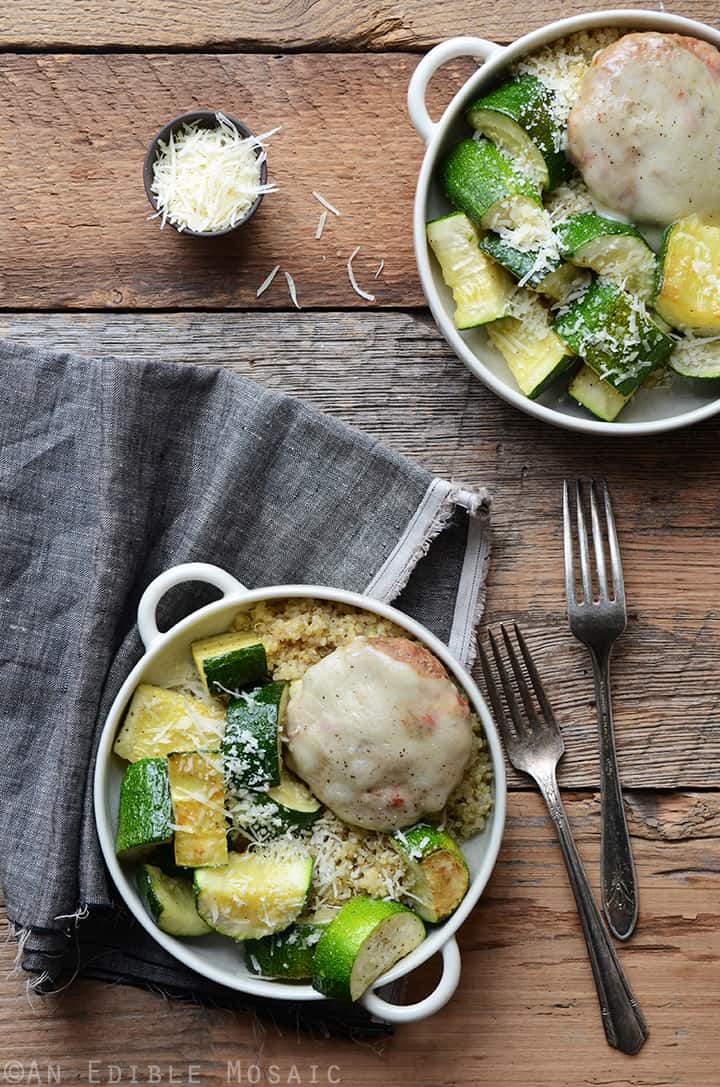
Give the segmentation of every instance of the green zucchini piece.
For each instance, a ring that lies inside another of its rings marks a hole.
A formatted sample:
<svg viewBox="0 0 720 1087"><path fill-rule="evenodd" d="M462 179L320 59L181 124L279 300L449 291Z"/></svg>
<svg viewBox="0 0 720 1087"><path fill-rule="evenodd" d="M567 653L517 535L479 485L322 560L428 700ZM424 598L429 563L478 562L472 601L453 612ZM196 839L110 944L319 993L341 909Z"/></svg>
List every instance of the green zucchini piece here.
<svg viewBox="0 0 720 1087"><path fill-rule="evenodd" d="M720 226L694 214L679 220L668 227L664 233L658 260L658 278L654 303L657 313L673 327L699 335L712 336L720 333Z"/></svg>
<svg viewBox="0 0 720 1087"><path fill-rule="evenodd" d="M623 396L608 382L603 380L589 366L582 366L568 386L569 395L598 418L607 422L613 422L618 415L629 401L630 397Z"/></svg>
<svg viewBox="0 0 720 1087"><path fill-rule="evenodd" d="M670 365L675 372L684 377L705 381L720 379L720 339L704 340L700 338L689 338L678 341L670 358Z"/></svg>
<svg viewBox="0 0 720 1087"><path fill-rule="evenodd" d="M553 330L548 312L538 298L528 294L523 299L523 312L517 316L507 317L487 326L488 337L493 345L503 357L521 392L530 398L538 397L549 384L573 365L576 360L574 354Z"/></svg>
<svg viewBox="0 0 720 1087"><path fill-rule="evenodd" d="M166 876L180 876L187 877L187 869L176 865L174 851L174 843L170 842L158 846L153 850L151 859L154 866L160 868Z"/></svg>
<svg viewBox="0 0 720 1087"><path fill-rule="evenodd" d="M223 766L220 752L188 752L171 754L168 758L169 783L176 823L174 844L175 862L179 867L225 866L228 858Z"/></svg>
<svg viewBox="0 0 720 1087"><path fill-rule="evenodd" d="M251 973L267 978L286 980L309 980L312 975L312 964L317 944L326 926L319 924L298 922L282 932L259 939L245 941L244 948L246 964Z"/></svg>
<svg viewBox="0 0 720 1087"><path fill-rule="evenodd" d="M124 859L137 859L145 855L158 845L172 841L174 832L174 821L168 777L168 764L164 758L146 758L130 764L126 769L121 782L118 823L115 846L117 855Z"/></svg>
<svg viewBox="0 0 720 1087"><path fill-rule="evenodd" d="M209 693L223 697L234 696L247 687L255 686L267 679L268 673L266 651L255 635L246 633L229 633L201 640L192 644L191 649L195 664L204 686Z"/></svg>
<svg viewBox="0 0 720 1087"><path fill-rule="evenodd" d="M532 183L515 171L510 163L489 140L465 139L452 149L443 163L442 174L446 195L454 206L465 213L477 226L490 230L502 225L518 226L530 215L543 209L539 193Z"/></svg>
<svg viewBox="0 0 720 1087"><path fill-rule="evenodd" d="M140 684L135 690L122 726L115 741L114 750L118 756L132 762L141 758L164 756L174 751L217 747L222 738L224 727L224 714L219 706L215 709L192 697L151 684Z"/></svg>
<svg viewBox="0 0 720 1087"><path fill-rule="evenodd" d="M412 879L411 898L413 908L424 921L435 923L444 920L455 911L466 894L469 884L469 869L460 848L452 837L428 824L418 824L404 830L396 830L390 839L393 845L406 861Z"/></svg>
<svg viewBox="0 0 720 1087"><path fill-rule="evenodd" d="M568 293L578 276L577 269L564 261L559 251L553 252L551 247L546 251L538 249L522 250L508 243L497 232L488 232L482 239L479 244L481 250L505 268L525 286L558 302Z"/></svg>
<svg viewBox="0 0 720 1087"><path fill-rule="evenodd" d="M604 217L592 212L582 212L555 225L555 232L561 242L564 255L577 266L590 269L621 286L629 292L647 301L652 296L656 273L656 256L637 229L633 226Z"/></svg>
<svg viewBox="0 0 720 1087"><path fill-rule="evenodd" d="M463 212L455 212L427 224L426 231L429 244L440 266L444 282L451 289L455 303L454 324L459 329L468 329L497 319L505 314L514 288L510 276L478 249L479 237L477 229Z"/></svg>
<svg viewBox="0 0 720 1087"><path fill-rule="evenodd" d="M280 836L291 830L311 826L322 813L322 805L302 781L283 769L280 784L259 795L250 793L239 796L231 805L234 827L241 829L246 836L256 841L267 841Z"/></svg>
<svg viewBox="0 0 720 1087"><path fill-rule="evenodd" d="M313 860L306 852L280 854L256 850L248 853L230 853L226 867L198 869L194 875L194 885L199 915L216 931L237 940L258 939L284 930L298 918L304 908L311 884Z"/></svg>
<svg viewBox="0 0 720 1087"><path fill-rule="evenodd" d="M330 998L354 1002L380 977L398 961L419 946L425 936L425 927L418 915L398 903L361 896L356 896L344 905L324 931L317 945L313 962L312 986Z"/></svg>
<svg viewBox="0 0 720 1087"><path fill-rule="evenodd" d="M281 753L282 726L289 694L289 685L285 682L274 682L230 700L227 708L225 732L222 748L227 788L261 791L280 784L282 760Z"/></svg>
<svg viewBox="0 0 720 1087"><path fill-rule="evenodd" d="M624 397L631 396L652 370L665 360L673 349L674 343L656 324L640 299L629 294L609 280L601 278L593 281L583 293L560 310L554 324L555 331L600 377L607 381Z"/></svg>
<svg viewBox="0 0 720 1087"><path fill-rule="evenodd" d="M543 189L555 188L567 175L570 167L562 149L563 130L557 120L554 93L534 75L526 74L500 86L474 103L466 115L471 126L488 138L511 158L522 172L530 176L534 184Z"/></svg>
<svg viewBox="0 0 720 1087"><path fill-rule="evenodd" d="M197 911L192 883L187 879L168 875L159 867L149 864L144 864L139 867L137 874L138 889L148 908L151 915L162 931L175 936L184 937L200 936L208 933L212 930L200 917Z"/></svg>

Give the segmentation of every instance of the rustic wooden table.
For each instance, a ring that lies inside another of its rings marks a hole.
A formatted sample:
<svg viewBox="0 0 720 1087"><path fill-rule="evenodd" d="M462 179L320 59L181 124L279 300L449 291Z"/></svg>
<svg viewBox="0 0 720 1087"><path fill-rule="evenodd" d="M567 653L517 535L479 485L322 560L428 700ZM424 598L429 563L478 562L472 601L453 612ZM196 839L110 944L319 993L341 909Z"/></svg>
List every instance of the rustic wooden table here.
<svg viewBox="0 0 720 1087"><path fill-rule="evenodd" d="M487 620L522 618L548 676L568 745L562 778L572 825L594 884L598 884L598 780L592 685L585 655L566 630L563 607L559 504L562 477L606 475L615 497L630 606L630 625L616 652L615 683L619 754L642 891L638 933L620 953L650 1023L651 1038L639 1057L626 1059L606 1046L570 889L544 808L525 780L512 776L506 839L488 891L461 933L463 979L455 1000L431 1021L400 1029L380 1048L264 1030L242 1015L169 1002L150 992L79 981L60 997L27 999L24 978L12 973L13 940L2 951L8 973L0 983L0 1082L314 1083L454 1085L716 1085L720 1058L718 966L720 939L720 724L718 720L720 485L715 423L645 441L594 440L542 426L495 399L450 354L425 310L412 256L410 219L414 182L422 151L405 115L405 90L419 53L446 36L474 32L503 41L583 6L581 0L540 4L478 1L356 4L343 0L267 0L260 4L132 0L16 0L0 9L0 98L3 108L0 166L0 336L87 353L108 352L223 365L296 394L448 477L491 486L496 500ZM148 220L140 168L148 138L168 117L198 106L222 107L259 130L283 124L270 149L270 173L280 186L247 230L220 243L184 239ZM344 262L358 244L357 277L366 284L383 258L375 305L366 305L349 289ZM257 302L255 288L276 262L294 275L302 312L291 309L283 277ZM469 69L457 61L439 73L431 89L438 109ZM316 188L343 210L315 242ZM682 12L713 23L718 13L709 0L687 0ZM414 983L417 995L432 982L433 965Z"/></svg>

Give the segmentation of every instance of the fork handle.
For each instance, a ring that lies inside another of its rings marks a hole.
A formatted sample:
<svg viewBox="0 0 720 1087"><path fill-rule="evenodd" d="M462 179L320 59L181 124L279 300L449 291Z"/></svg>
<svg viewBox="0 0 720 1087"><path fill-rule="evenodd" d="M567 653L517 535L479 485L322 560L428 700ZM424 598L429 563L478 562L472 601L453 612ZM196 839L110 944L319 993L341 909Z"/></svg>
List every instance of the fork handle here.
<svg viewBox="0 0 720 1087"><path fill-rule="evenodd" d="M629 938L636 926L638 915L638 900L637 881L618 770L613 727L610 680L610 653L599 654L593 651L592 656L594 674L600 745L601 822L601 894L603 907L611 932L621 940Z"/></svg>
<svg viewBox="0 0 720 1087"><path fill-rule="evenodd" d="M627 1054L637 1054L649 1035L646 1022L616 955L609 933L596 904L570 830L553 771L549 776L536 779L543 795L556 830L574 895L594 977L606 1037L609 1044Z"/></svg>

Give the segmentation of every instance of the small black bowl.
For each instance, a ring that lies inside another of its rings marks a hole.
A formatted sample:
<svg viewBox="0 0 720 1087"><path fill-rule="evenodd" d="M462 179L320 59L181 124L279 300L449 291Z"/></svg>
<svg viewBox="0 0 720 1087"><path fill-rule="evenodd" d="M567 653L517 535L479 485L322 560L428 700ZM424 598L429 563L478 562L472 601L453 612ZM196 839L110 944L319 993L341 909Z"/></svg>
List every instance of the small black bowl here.
<svg viewBox="0 0 720 1087"><path fill-rule="evenodd" d="M158 211L156 200L151 188L153 180L153 166L159 153L158 146L159 141L167 142L171 132L186 123L199 122L202 127L213 128L217 126L217 110L197 110L177 116L156 133L150 144L144 160L143 173L145 190L149 201L154 210ZM187 229L181 230L167 218L166 222L183 235L205 238L219 237L231 233L246 223L254 215L261 203L264 194L260 193L244 215L232 226L221 230L204 232ZM223 114L243 137L250 137L254 135L246 125L227 114ZM261 186L267 183L267 161L261 163L260 176ZM261 153L262 149L256 146L255 152L257 158Z"/></svg>

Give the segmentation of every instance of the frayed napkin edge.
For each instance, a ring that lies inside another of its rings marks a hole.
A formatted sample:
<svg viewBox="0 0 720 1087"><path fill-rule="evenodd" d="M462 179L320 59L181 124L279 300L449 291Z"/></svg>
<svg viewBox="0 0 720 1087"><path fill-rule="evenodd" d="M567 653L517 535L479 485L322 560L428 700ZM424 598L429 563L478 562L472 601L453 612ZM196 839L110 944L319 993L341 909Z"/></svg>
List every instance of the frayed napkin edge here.
<svg viewBox="0 0 720 1087"><path fill-rule="evenodd" d="M449 525L457 509L464 509L469 516L468 534L448 645L449 650L464 667L471 667L477 655L476 628L483 614L485 603L485 582L491 551L490 523L491 495L487 489L466 486L434 477L415 512L392 551L364 591L367 596L389 603L396 599L405 587L418 562L428 553L432 543Z"/></svg>

